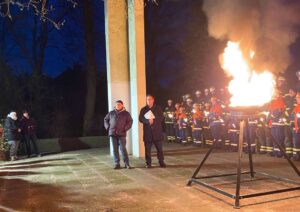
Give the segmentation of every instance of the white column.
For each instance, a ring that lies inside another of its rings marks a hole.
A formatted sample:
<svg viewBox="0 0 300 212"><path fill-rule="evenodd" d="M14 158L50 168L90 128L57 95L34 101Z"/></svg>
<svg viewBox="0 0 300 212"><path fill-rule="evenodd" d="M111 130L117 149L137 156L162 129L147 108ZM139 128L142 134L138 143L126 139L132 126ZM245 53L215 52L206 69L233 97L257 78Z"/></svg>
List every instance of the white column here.
<svg viewBox="0 0 300 212"><path fill-rule="evenodd" d="M129 48L129 56L130 74L131 108L131 113L134 121L132 131L132 149L134 157L144 157L145 153L143 141L142 136L143 136L142 125L138 122L138 117L140 109L145 105L146 95L146 83L145 60L145 50L144 27L144 4L143 0L128 0L128 26Z"/></svg>

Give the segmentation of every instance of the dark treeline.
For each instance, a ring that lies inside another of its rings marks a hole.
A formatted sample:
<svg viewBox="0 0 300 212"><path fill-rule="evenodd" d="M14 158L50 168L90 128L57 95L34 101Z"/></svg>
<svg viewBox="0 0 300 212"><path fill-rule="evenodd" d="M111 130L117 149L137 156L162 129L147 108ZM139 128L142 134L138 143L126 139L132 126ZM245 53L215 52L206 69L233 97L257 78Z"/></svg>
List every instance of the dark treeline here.
<svg viewBox="0 0 300 212"><path fill-rule="evenodd" d="M53 137L65 137L103 134L103 116L107 111L107 96L105 43L104 20L104 2L95 0L79 1L76 9L67 1L60 1L52 0L47 2L48 8L52 5L56 9L50 12L49 17L56 22L66 22L59 31L50 21L43 21L30 10L20 10L12 6L12 19L6 18L0 18L0 117L4 119L11 110L16 110L20 117L22 109L28 109L37 121L38 125L38 137L42 138Z"/></svg>

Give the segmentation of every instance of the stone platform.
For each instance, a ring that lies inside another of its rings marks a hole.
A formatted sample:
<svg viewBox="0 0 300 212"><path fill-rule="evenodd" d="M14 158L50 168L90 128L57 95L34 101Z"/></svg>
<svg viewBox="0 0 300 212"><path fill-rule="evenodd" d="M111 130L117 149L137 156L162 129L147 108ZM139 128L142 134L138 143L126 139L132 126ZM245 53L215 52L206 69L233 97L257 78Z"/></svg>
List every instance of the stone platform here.
<svg viewBox="0 0 300 212"><path fill-rule="evenodd" d="M207 149L190 146L182 146L178 144L164 144L166 160L168 168L158 168L156 158L153 162L154 168L150 169L144 169L144 159L131 158L131 164L136 168L131 170L124 169L118 170L112 170L113 163L108 148L92 149L62 153L38 158L25 159L14 162L0 163L0 211L138 211L233 211L233 200L194 184L190 187L186 187L187 180L191 176ZM241 201L242 206L240 211L300 211L300 191L279 194L242 200ZM270 173L300 181L300 180L284 159L273 158L263 155L254 155L254 166L256 170ZM235 172L237 153L225 152L220 150L213 153L203 168L202 175ZM245 176L242 186L242 194L279 188L286 188L292 185L285 184L262 178L251 181ZM234 184L235 176L207 181L229 191L234 191ZM243 157L245 170L247 167L247 155ZM300 162L295 163L300 169Z"/></svg>

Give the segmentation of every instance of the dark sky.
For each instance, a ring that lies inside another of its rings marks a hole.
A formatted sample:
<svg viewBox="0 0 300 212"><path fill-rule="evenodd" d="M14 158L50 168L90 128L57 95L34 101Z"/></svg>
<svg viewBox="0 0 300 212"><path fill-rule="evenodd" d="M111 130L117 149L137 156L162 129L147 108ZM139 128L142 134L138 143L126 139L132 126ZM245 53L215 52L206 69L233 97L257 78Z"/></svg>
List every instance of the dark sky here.
<svg viewBox="0 0 300 212"><path fill-rule="evenodd" d="M52 77L56 77L66 70L67 68L72 67L76 64L81 64L84 68L85 60L85 48L82 9L80 3L79 6L74 9L70 9L71 5L65 8L63 8L57 5L56 10L52 12L53 19L55 20L63 14L65 23L60 30L54 29L50 30L48 44L45 50L43 69L44 74ZM95 17L95 28L94 28L96 48L96 59L98 70L103 72L106 70L105 47L104 9L104 1L95 1L94 10L93 12ZM8 51L9 47L13 45L13 50L9 50L10 54L6 54L6 59L11 68L17 73L32 73L32 68L26 59L24 59L24 55L16 44L16 41L9 33L5 40L6 44L6 51ZM33 17L32 12L28 11L24 16L23 20L19 21L15 15L15 30L23 34L23 41L29 50L32 45L32 31ZM48 23L49 28L53 28L52 24ZM2 17L1 22L6 21Z"/></svg>

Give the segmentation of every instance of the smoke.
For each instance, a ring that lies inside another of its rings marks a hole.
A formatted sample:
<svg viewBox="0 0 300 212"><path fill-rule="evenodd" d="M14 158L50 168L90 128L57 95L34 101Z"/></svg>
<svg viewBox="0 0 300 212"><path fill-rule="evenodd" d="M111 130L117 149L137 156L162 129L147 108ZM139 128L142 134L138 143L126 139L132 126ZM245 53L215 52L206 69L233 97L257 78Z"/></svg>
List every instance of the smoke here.
<svg viewBox="0 0 300 212"><path fill-rule="evenodd" d="M239 42L244 52L255 51L255 55L252 63L254 70L268 70L277 73L285 71L291 62L291 56L289 50L289 46L297 39L300 23L300 0L204 0L203 9L208 18L208 26L209 34L216 39L236 41Z"/></svg>

